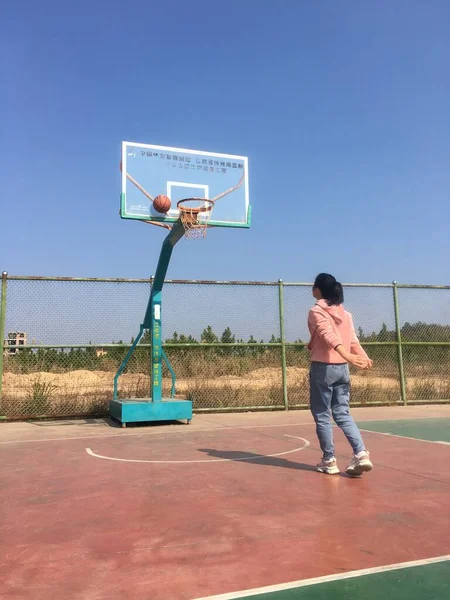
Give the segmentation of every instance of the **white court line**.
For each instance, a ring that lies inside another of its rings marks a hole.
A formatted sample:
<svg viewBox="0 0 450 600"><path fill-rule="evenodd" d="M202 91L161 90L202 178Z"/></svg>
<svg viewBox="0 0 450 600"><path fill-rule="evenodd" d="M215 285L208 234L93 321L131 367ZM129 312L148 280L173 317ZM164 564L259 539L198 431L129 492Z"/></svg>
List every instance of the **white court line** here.
<svg viewBox="0 0 450 600"><path fill-rule="evenodd" d="M367 418L363 420L359 420L360 423L367 422L384 422L384 423L388 422L393 423L399 421L410 421L412 422L424 420L433 420L450 419L450 412L447 414L438 416L434 415L426 416L421 415L404 417L384 419L379 419ZM411 408L411 406L408 407Z"/></svg>
<svg viewBox="0 0 450 600"><path fill-rule="evenodd" d="M432 564L449 561L450 555L444 555L432 558L400 563L370 568L314 578L295 581L287 583L229 593L193 599L191 600L233 600L275 592L299 588L365 576L380 573Z"/></svg>
<svg viewBox="0 0 450 600"><path fill-rule="evenodd" d="M208 432L228 430L243 429L273 428L284 427L288 427L311 426L315 423L294 423L290 424L257 425L241 426L230 426L197 429L186 426L175 429L170 429L158 431L154 431L131 433L129 429L116 434L110 434L83 436L79 436L60 438L49 438L18 440L6 440L0 441L0 444L33 443L45 442L66 441L92 439L108 439L113 437L132 436L134 437L150 435L179 434L187 434L199 432Z"/></svg>
<svg viewBox="0 0 450 600"><path fill-rule="evenodd" d="M298 439L304 442L304 445L290 450L278 453L266 455L251 455L235 458L204 459L200 460L151 460L129 459L118 458L105 456L94 453L89 447L85 449L88 454L93 457L112 461L132 463L147 463L170 464L206 463L228 462L256 460L261 459L281 456L286 455L303 450L309 446L310 442L303 438L297 436L285 435L287 437Z"/></svg>
<svg viewBox="0 0 450 600"><path fill-rule="evenodd" d="M365 429L360 428L360 431L367 433L373 433L375 434L404 439L412 440L420 442L424 442L428 443L446 445L450 445L450 442L442 441L429 440L417 438L384 432L375 431L371 430Z"/></svg>
<svg viewBox="0 0 450 600"><path fill-rule="evenodd" d="M55 438L28 439L24 440L0 440L0 445L48 442L68 442L76 440L101 439L107 439L117 437L130 436L135 437L151 435L184 434L193 434L199 432L207 432L244 429L258 429L288 427L293 427L314 426L314 423L289 423L287 424L257 425L241 426L235 426L231 425L223 427L222 426L198 429L192 428L187 429L183 427L175 429L167 429L159 431L136 432L132 432L128 429L116 434L109 434ZM427 440L369 430L359 427L362 432L373 433L406 439L444 445L450 445L450 442Z"/></svg>

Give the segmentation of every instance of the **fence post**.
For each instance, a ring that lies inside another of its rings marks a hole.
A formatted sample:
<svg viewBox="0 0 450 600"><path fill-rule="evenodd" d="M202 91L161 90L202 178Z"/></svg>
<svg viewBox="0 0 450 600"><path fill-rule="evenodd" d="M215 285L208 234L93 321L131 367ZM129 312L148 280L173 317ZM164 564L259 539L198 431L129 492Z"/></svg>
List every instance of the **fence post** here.
<svg viewBox="0 0 450 600"><path fill-rule="evenodd" d="M280 332L281 346L282 368L283 401L285 410L289 410L288 398L287 379L286 352L285 338L284 315L284 294L283 283L282 279L278 279L279 299L279 316Z"/></svg>
<svg viewBox="0 0 450 600"><path fill-rule="evenodd" d="M397 283L394 279L393 284L394 307L396 332L398 355L398 363L399 369L400 385L401 399L404 405L407 405L407 401L405 380L403 359L401 330L400 323L399 311L398 292Z"/></svg>
<svg viewBox="0 0 450 600"><path fill-rule="evenodd" d="M6 309L7 278L7 273L5 270L2 274L1 292L0 311L0 343L1 347L0 356L0 417L2 410L2 385L3 381L4 359L4 351L5 331Z"/></svg>

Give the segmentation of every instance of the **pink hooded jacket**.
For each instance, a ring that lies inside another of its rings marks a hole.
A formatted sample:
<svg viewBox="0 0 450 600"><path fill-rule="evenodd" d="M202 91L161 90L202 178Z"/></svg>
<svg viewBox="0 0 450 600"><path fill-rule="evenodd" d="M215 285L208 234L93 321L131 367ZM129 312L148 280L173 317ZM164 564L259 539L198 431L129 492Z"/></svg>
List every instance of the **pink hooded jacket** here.
<svg viewBox="0 0 450 600"><path fill-rule="evenodd" d="M311 361L333 364L345 364L344 360L334 349L341 343L347 351L357 355L367 357L366 353L362 347L355 333L351 314L345 310L342 304L340 305L329 306L326 300L319 300L316 304L310 311L308 317L308 325L311 337L308 348L311 352Z"/></svg>

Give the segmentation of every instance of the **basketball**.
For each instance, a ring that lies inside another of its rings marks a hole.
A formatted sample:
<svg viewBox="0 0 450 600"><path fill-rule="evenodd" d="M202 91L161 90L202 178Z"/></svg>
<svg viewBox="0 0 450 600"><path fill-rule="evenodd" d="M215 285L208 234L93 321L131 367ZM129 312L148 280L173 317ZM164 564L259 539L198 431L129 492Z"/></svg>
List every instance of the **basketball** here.
<svg viewBox="0 0 450 600"><path fill-rule="evenodd" d="M163 195L160 195L156 196L153 202L153 206L156 211L160 213L166 213L170 210L171 206L171 201L167 196Z"/></svg>

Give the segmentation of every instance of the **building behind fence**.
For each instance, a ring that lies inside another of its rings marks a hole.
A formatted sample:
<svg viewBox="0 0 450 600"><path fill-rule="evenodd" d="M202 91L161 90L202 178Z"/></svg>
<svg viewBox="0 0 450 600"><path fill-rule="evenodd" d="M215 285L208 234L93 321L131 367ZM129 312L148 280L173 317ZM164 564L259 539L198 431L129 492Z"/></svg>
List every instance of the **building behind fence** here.
<svg viewBox="0 0 450 600"><path fill-rule="evenodd" d="M109 400L112 396L114 374L138 331L147 305L151 287L151 279L103 279L8 276L5 272L2 278L0 328L3 351L0 355L0 418L17 418L100 415L107 413ZM196 411L279 409L308 407L308 343L307 315L312 303L311 284L276 282L169 281L163 289L163 334L165 349L177 375L177 394L192 400ZM349 284L344 286L346 308L352 312L359 338L374 362L374 368L368 372L354 371L352 378L352 405L377 405L450 402L450 287L393 284ZM144 335L120 382L119 397L148 398L150 389L150 335ZM164 373L165 394L170 394L170 375Z"/></svg>

